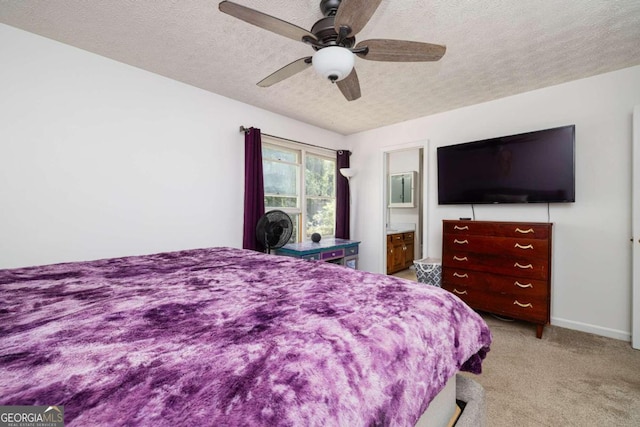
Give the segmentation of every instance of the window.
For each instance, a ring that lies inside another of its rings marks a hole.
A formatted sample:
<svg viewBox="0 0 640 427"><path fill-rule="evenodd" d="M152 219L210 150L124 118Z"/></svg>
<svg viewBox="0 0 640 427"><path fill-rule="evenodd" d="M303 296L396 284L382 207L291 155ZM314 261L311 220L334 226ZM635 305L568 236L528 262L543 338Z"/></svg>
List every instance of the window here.
<svg viewBox="0 0 640 427"><path fill-rule="evenodd" d="M265 195L265 210L279 209L289 214L294 224L294 232L290 242L297 242L310 239L311 235L316 232L325 237L333 237L335 233L336 177L336 161L331 151L292 143L263 135L262 151Z"/></svg>

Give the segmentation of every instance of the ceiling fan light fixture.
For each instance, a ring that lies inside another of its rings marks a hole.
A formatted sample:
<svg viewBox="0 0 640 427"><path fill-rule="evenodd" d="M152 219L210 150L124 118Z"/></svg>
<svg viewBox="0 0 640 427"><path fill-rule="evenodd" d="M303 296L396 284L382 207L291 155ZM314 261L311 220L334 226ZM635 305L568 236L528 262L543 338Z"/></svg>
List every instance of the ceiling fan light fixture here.
<svg viewBox="0 0 640 427"><path fill-rule="evenodd" d="M330 46L318 50L313 56L312 63L313 67L317 73L333 82L339 81L347 77L351 72L354 66L355 56L349 49L337 46Z"/></svg>

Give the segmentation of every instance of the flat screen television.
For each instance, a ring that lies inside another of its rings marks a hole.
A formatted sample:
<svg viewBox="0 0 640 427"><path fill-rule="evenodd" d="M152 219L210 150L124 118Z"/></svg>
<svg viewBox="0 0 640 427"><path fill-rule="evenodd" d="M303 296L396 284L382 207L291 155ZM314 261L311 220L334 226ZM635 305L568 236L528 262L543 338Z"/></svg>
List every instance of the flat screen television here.
<svg viewBox="0 0 640 427"><path fill-rule="evenodd" d="M561 127L441 147L437 148L438 182L438 201L440 205L453 204L535 203L552 203L575 202L575 124Z"/></svg>

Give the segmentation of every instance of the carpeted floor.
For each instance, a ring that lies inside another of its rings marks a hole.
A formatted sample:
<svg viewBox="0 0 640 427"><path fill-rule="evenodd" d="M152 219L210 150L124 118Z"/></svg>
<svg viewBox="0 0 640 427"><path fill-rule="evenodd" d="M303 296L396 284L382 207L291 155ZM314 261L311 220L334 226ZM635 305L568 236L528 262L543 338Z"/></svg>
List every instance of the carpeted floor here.
<svg viewBox="0 0 640 427"><path fill-rule="evenodd" d="M487 425L491 427L586 426L636 426L640 426L640 351L631 348L630 343L548 325L541 340L535 338L535 326L521 322L507 322L483 314L492 331L494 339L491 351L484 362L482 375L472 377L485 388L487 403Z"/></svg>
<svg viewBox="0 0 640 427"><path fill-rule="evenodd" d="M630 343L548 325L541 340L535 337L535 326L522 322L509 322L498 319L489 314L482 314L492 330L494 339L491 350L483 366L483 373L479 376L466 374L485 387L487 406L487 427L557 427L561 426L634 427L640 426L640 351L632 349ZM411 279L411 271L406 271L398 276Z"/></svg>

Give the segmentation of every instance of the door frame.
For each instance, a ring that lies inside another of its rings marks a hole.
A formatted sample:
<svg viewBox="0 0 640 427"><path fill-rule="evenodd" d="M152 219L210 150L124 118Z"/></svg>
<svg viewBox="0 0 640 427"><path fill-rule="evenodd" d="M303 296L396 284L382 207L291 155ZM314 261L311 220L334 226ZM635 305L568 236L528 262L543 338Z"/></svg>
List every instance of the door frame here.
<svg viewBox="0 0 640 427"><path fill-rule="evenodd" d="M386 251L387 237L386 233L387 223L388 181L387 177L388 173L388 157L391 153L416 149L422 149L422 153L421 176L419 180L421 187L420 191L421 215L422 220L420 224L417 224L421 232L422 240L418 242L421 246L420 257L422 258L426 257L427 245L428 239L427 214L428 164L429 154L428 156L429 139L424 139L416 141L381 147L381 181L382 195L380 208L383 213L381 224L381 258L382 274L387 274L387 264Z"/></svg>
<svg viewBox="0 0 640 427"><path fill-rule="evenodd" d="M632 315L631 336L631 343L633 348L640 349L640 105L636 105L633 110L632 135L632 181L631 185L632 189L632 294L631 311Z"/></svg>

